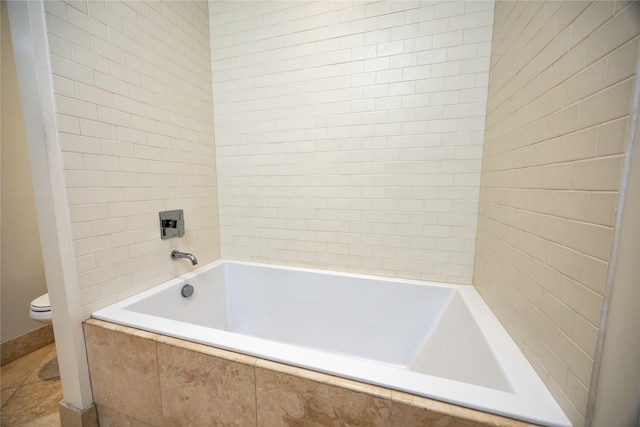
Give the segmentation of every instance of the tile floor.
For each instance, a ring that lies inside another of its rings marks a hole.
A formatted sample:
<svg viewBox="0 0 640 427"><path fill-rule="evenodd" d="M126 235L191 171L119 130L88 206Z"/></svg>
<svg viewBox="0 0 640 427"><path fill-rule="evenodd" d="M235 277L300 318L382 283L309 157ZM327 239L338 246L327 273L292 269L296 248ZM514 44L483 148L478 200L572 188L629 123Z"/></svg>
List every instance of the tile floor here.
<svg viewBox="0 0 640 427"><path fill-rule="evenodd" d="M62 393L56 353L54 342L3 366L0 369L1 399L2 405L0 411L0 427L12 427L21 426L28 427L57 427L61 425L57 406L62 399Z"/></svg>

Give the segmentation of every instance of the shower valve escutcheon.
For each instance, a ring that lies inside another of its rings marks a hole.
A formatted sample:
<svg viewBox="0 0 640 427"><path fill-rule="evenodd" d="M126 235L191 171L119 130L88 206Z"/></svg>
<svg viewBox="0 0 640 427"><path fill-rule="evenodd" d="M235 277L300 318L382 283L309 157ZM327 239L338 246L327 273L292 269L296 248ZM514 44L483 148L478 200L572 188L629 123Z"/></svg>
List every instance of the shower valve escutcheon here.
<svg viewBox="0 0 640 427"><path fill-rule="evenodd" d="M182 210L174 210L170 211L164 211L159 213L160 219L161 240L168 239L174 237L182 237L185 231L184 220L184 215Z"/></svg>
<svg viewBox="0 0 640 427"><path fill-rule="evenodd" d="M182 258L186 258L190 260L192 264L192 265L196 265L198 263L197 259L193 254L181 252L174 249L171 253L171 259L176 260Z"/></svg>

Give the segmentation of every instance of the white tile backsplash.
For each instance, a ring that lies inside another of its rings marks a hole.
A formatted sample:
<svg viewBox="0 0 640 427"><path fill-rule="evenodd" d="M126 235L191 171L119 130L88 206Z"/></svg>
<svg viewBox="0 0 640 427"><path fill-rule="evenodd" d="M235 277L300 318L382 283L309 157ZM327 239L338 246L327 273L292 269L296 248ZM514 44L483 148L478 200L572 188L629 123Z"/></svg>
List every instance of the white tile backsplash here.
<svg viewBox="0 0 640 427"><path fill-rule="evenodd" d="M221 249L224 257L454 282L471 283L480 164L482 151L489 51L481 47L491 40L491 19L481 15L492 16L493 2L450 2L436 5L418 2L315 2L266 4L215 2L210 11L215 124L221 223Z"/></svg>
<svg viewBox="0 0 640 427"><path fill-rule="evenodd" d="M210 61L207 2L45 2L52 65L61 144L72 224L76 262L80 274L81 300L86 316L96 309L130 294L130 288L143 289L162 282L191 267L170 261L169 254L173 247L195 253L202 263L219 258ZM180 208L185 210L187 233L180 241L161 241L157 211Z"/></svg>

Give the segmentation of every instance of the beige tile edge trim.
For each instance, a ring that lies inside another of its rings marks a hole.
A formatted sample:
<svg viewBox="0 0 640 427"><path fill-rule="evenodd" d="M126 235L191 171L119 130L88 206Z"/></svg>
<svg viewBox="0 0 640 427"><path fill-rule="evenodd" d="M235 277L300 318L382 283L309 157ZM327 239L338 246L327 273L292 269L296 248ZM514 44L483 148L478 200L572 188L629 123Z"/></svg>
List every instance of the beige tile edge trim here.
<svg viewBox="0 0 640 427"><path fill-rule="evenodd" d="M83 322L86 325L103 328L104 329L122 333L153 341L157 341L161 335L149 332L143 330L120 325L115 323L107 322L91 318Z"/></svg>
<svg viewBox="0 0 640 427"><path fill-rule="evenodd" d="M305 379L315 382L329 385L387 400L391 400L392 397L391 390L381 387L360 382L320 372L272 361L259 358L256 364L256 368L268 370Z"/></svg>
<svg viewBox="0 0 640 427"><path fill-rule="evenodd" d="M505 417L476 410L440 401L393 390L391 391L393 403L399 403L436 413L468 421L476 422L489 426L522 427L534 425L532 424Z"/></svg>
<svg viewBox="0 0 640 427"><path fill-rule="evenodd" d="M168 345L186 350L211 356L221 359L235 362L250 366L255 366L258 358L217 348L202 344L166 336L160 335L157 341L160 344Z"/></svg>

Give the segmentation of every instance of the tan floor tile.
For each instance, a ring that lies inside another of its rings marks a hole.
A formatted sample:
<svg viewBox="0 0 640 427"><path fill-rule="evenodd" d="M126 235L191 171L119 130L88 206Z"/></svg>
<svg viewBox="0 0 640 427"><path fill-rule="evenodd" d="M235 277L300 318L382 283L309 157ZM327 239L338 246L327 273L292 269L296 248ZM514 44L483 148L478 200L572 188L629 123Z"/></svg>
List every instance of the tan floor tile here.
<svg viewBox="0 0 640 427"><path fill-rule="evenodd" d="M3 407L0 416L0 424L4 427L18 426L26 424L35 426L54 425L49 423L58 413L58 403L63 399L60 381L38 381L38 382L27 384L19 388ZM47 421L48 424L41 424Z"/></svg>
<svg viewBox="0 0 640 427"><path fill-rule="evenodd" d="M51 348L48 354L46 354L38 365L24 382L25 384L40 381L60 380L59 368L56 350L54 344L47 346Z"/></svg>
<svg viewBox="0 0 640 427"><path fill-rule="evenodd" d="M24 424L21 424L15 427L61 427L61 423L59 413L56 412L39 417L28 422Z"/></svg>
<svg viewBox="0 0 640 427"><path fill-rule="evenodd" d="M1 392L1 405L4 405L10 397L14 394L17 389L17 387L15 388L7 389L3 389Z"/></svg>
<svg viewBox="0 0 640 427"><path fill-rule="evenodd" d="M29 376L34 370L51 351L51 345L49 345L44 347L5 365L0 368L1 385L2 389L14 388L20 386Z"/></svg>

